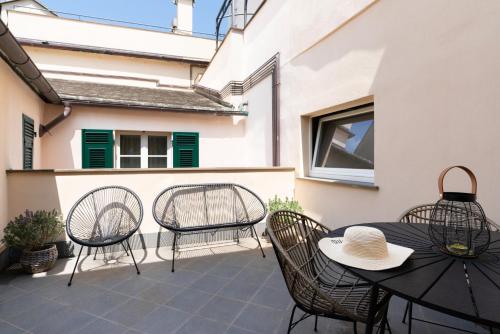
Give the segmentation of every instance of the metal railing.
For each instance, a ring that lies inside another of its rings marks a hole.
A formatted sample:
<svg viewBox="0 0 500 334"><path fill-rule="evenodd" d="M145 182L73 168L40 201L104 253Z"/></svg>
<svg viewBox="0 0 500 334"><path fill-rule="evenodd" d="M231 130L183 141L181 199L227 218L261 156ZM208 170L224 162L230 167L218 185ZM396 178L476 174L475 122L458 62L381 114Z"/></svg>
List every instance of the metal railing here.
<svg viewBox="0 0 500 334"><path fill-rule="evenodd" d="M168 27L148 24L144 23L120 20L98 17L52 10L29 7L18 5L13 5L14 10L17 8L21 8L30 9L30 11L39 11L45 13L52 13L64 18L76 19L83 22L103 23L117 26L130 27L136 27L154 31L173 32L178 32L182 33L189 34L196 37L211 38L212 39L216 37L214 33L208 33L175 29L175 31L172 27Z"/></svg>
<svg viewBox="0 0 500 334"><path fill-rule="evenodd" d="M248 0L244 0L243 13L235 13L233 9L234 4L232 0L224 0L217 15L215 25L216 23L216 31L215 35L216 41L216 46L218 49L219 45L220 37L226 35L220 32L223 20L227 18L231 18L231 27L234 27L234 19L239 16L243 16L243 28L245 27L250 17L256 13L248 13ZM230 14L228 14L228 9L231 9Z"/></svg>

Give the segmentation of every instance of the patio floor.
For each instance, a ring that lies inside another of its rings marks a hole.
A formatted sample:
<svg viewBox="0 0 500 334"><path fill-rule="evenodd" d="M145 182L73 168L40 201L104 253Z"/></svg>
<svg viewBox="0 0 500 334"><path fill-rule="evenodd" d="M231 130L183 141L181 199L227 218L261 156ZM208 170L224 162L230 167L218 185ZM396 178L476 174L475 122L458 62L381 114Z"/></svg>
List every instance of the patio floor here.
<svg viewBox="0 0 500 334"><path fill-rule="evenodd" d="M170 273L170 248L148 249L144 251L133 251L140 264L141 276L137 275L131 265L131 259L124 253L106 254L106 261L101 253L94 262L93 255L86 256L74 279L72 287L66 287L75 259L59 260L57 266L47 274L40 274L35 277L11 272L0 274L0 333L97 333L148 333L205 334L286 333L290 313L293 303L287 291L272 249L268 243L265 249L267 258L262 257L253 240L243 240L240 245L208 248L181 252L181 258L176 261L176 273ZM416 306L414 310L415 314L428 320L436 320L480 332L488 332L460 319L450 318ZM388 320L394 333L407 333L407 328L401 321L405 304L399 298L392 298ZM317 333L352 333L351 323L320 318ZM416 322L414 326L414 333L455 333L451 330ZM295 328L292 333L314 333L312 316ZM361 332L363 326L359 323L357 331Z"/></svg>

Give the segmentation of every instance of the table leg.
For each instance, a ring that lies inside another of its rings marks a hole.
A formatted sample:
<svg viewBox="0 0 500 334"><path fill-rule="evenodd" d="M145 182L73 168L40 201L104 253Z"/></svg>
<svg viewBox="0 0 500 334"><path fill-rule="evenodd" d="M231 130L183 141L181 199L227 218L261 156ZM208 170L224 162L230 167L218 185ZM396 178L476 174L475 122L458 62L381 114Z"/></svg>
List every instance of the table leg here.
<svg viewBox="0 0 500 334"><path fill-rule="evenodd" d="M377 307L378 295L379 291L378 287L374 286L372 289L370 301L369 312L367 321L366 325L365 334L372 334L374 325L375 316L377 311Z"/></svg>

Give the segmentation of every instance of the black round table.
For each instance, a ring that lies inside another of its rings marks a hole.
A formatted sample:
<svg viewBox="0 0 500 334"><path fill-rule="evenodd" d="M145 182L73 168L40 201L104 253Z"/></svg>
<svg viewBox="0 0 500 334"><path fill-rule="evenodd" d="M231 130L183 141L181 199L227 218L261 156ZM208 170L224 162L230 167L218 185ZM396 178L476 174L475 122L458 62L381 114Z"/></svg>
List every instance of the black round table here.
<svg viewBox="0 0 500 334"><path fill-rule="evenodd" d="M372 223L362 225L374 227L383 231L388 242L412 248L416 251L400 267L381 271L369 271L346 266L352 273L382 289L388 291L392 294L432 309L454 316L496 328L500 327L500 232L491 232L491 244L487 251L475 259L467 259L455 257L442 253L432 243L427 234L428 225L424 224L400 223ZM342 237L347 226L330 232L328 237ZM371 332L372 328L367 328L367 332ZM366 327L373 327L372 323Z"/></svg>

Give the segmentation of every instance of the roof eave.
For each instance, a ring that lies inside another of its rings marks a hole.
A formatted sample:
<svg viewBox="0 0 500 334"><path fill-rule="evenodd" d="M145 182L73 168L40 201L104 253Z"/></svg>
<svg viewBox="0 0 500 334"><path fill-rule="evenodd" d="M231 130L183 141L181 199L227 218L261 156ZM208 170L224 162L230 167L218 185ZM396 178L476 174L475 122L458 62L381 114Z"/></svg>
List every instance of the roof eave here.
<svg viewBox="0 0 500 334"><path fill-rule="evenodd" d="M212 108L196 106L186 107L177 105L161 104L143 103L135 101L129 101L105 99L90 97L61 94L60 95L64 102L68 102L74 105L80 105L123 108L134 109L146 109L167 112L197 113L200 114L214 114L220 116L248 116L248 113L228 108Z"/></svg>

